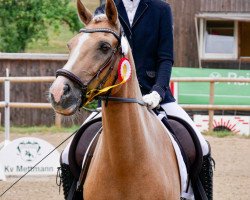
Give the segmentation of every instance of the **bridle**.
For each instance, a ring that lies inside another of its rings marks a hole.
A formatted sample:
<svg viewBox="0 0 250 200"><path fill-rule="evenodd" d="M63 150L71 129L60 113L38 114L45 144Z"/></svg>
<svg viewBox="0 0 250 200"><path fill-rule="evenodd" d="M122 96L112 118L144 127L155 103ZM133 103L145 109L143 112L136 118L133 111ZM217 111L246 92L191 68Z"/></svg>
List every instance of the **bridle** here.
<svg viewBox="0 0 250 200"><path fill-rule="evenodd" d="M110 67L109 68L104 76L98 85L96 89L100 89L106 82L109 76L114 68L114 63L113 63L115 59L118 55L121 55L121 49L120 51L121 45L121 36L111 29L105 28L100 28L98 29L80 29L79 33L92 33L99 32L110 33L118 40L118 44L117 45L112 51L112 53L105 61L101 66L100 68L90 80L84 83L85 82L82 82L80 78L71 72L65 69L60 69L56 71L56 77L61 76L63 76L69 79L80 87L80 91L81 90L83 94L86 94L88 86L97 78L98 78L101 73L108 67ZM82 98L85 98L83 95Z"/></svg>
<svg viewBox="0 0 250 200"><path fill-rule="evenodd" d="M97 91L102 88L103 85L105 84L114 68L114 63L116 60L115 58L118 56L123 56L123 54L121 48L121 37L122 33L118 34L114 31L112 29L106 28L97 28L95 29L80 29L79 33L91 33L100 32L109 33L113 35L118 41L118 43L114 49L112 50L112 54L105 61L101 66L100 68L90 80L86 82L82 82L82 80L77 76L71 72L63 68L56 71L56 77L61 76L63 76L67 78L79 86L81 91L82 91L82 94L86 94L87 92L88 86L97 78L98 78L101 73L107 68L109 69L107 71L97 86L95 91ZM141 105L145 105L146 104L142 101L136 99L130 98L123 98L109 97L110 91L106 97L101 96L100 99L103 100L108 100L122 102L133 103L137 103ZM82 95L82 103L81 103L80 107L82 107L83 103L86 99L86 95ZM117 75L114 80L114 84L117 80Z"/></svg>

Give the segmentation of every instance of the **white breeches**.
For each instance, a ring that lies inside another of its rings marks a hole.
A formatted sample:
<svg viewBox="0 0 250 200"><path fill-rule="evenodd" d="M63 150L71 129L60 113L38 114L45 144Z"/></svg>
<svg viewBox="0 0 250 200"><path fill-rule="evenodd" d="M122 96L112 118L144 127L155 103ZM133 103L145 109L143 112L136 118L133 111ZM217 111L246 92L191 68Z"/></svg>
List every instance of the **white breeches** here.
<svg viewBox="0 0 250 200"><path fill-rule="evenodd" d="M196 133L200 141L202 150L203 151L203 155L207 155L209 151L209 148L207 143L205 139L196 126L192 120L186 112L175 102L171 102L171 103L162 104L161 106L165 111L167 114L173 116L178 117L184 120L190 124Z"/></svg>

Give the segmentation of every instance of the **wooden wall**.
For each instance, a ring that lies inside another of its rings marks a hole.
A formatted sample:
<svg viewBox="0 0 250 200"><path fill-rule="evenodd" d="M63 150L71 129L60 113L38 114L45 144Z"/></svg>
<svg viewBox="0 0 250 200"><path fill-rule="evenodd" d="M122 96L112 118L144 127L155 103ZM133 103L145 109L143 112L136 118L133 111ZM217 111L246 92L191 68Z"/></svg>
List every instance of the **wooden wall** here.
<svg viewBox="0 0 250 200"><path fill-rule="evenodd" d="M248 0L201 0L201 7L200 11L203 12L250 12L250 1Z"/></svg>
<svg viewBox="0 0 250 200"><path fill-rule="evenodd" d="M198 0L167 0L167 1L171 6L173 14L174 20L174 40L175 66L194 67L198 67L198 56L197 43L195 31L195 19L194 21L195 14L199 12L200 8L200 1Z"/></svg>
<svg viewBox="0 0 250 200"><path fill-rule="evenodd" d="M66 62L66 60L55 60L51 61L47 60L31 60L27 59L23 60L15 59L17 60L4 59L0 59L0 77L5 76L5 69L8 68L10 72L10 76L54 76L57 69L61 68ZM50 86L50 83L11 83L10 91L10 102L29 102L38 103L42 102L44 103L48 103L46 95ZM11 108L11 126L16 125L26 126L27 125L31 126L34 125L53 125L55 121L54 119L55 117L54 111L51 109L31 109L15 108ZM0 101L4 101L4 89L3 84L0 84ZM82 123L82 117L86 117L86 114L82 114L82 116L79 116L79 120L74 121L77 123ZM70 119L64 119L63 122L68 125L72 123ZM2 125L4 121L4 109L0 109L2 117Z"/></svg>

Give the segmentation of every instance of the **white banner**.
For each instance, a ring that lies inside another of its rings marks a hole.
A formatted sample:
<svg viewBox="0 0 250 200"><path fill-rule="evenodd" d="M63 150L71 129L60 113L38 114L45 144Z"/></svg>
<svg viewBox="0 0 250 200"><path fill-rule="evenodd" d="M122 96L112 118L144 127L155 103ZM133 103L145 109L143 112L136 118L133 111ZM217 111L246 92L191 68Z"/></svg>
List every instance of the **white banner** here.
<svg viewBox="0 0 250 200"><path fill-rule="evenodd" d="M4 172L3 167L0 162L0 181L5 181L6 180Z"/></svg>
<svg viewBox="0 0 250 200"><path fill-rule="evenodd" d="M0 150L0 164L2 164L4 173L6 176L11 175L22 175L32 168L33 166L45 157L48 153L54 149L52 145L45 141L41 139L30 137L25 137L14 140ZM28 175L55 175L57 172L57 167L59 167L59 159L60 155L58 151L56 150L44 160L31 171Z"/></svg>

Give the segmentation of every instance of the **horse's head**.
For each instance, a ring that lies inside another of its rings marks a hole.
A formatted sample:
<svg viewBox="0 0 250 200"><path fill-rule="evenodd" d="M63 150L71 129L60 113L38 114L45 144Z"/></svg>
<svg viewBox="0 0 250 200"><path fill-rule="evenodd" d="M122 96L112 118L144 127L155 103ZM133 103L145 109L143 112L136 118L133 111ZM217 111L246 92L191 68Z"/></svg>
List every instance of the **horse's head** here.
<svg viewBox="0 0 250 200"><path fill-rule="evenodd" d="M117 80L117 68L119 60L122 58L122 52L121 43L124 43L123 39L121 39L121 33L117 10L113 0L107 0L106 5L106 14L103 14L93 17L89 10L84 6L80 0L77 0L77 6L79 18L85 25L85 29L81 29L79 33L68 42L69 53L69 57L68 61L63 68L57 71L57 77L56 79L50 88L49 97L51 103L55 111L64 115L70 115L75 113L81 105L83 105L94 97L102 89L115 84ZM123 51L126 47L126 41L123 45Z"/></svg>

